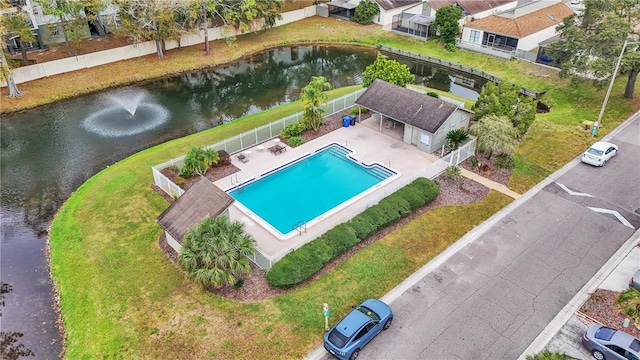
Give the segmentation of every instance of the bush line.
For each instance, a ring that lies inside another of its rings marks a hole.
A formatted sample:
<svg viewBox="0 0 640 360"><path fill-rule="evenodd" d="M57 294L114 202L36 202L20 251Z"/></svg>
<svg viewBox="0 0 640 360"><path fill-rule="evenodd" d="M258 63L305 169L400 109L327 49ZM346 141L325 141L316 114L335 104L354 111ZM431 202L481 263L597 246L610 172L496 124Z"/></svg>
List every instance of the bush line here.
<svg viewBox="0 0 640 360"><path fill-rule="evenodd" d="M329 262L379 230L392 224L402 218L412 213L437 197L440 191L438 184L426 178L419 178L394 193L384 198L377 204L367 209L349 221L338 225L312 241L286 255L267 272L266 277L270 285L278 287L288 287L296 285L311 277Z"/></svg>

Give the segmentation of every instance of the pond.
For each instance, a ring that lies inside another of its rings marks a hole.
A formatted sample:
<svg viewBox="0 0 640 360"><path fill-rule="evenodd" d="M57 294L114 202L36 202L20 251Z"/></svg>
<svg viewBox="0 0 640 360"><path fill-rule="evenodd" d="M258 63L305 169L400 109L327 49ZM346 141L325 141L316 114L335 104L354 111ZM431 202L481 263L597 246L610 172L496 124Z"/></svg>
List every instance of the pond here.
<svg viewBox="0 0 640 360"><path fill-rule="evenodd" d="M222 67L155 80L133 86L122 87L53 104L2 118L0 124L0 166L2 187L0 193L1 244L2 248L0 267L1 281L11 285L13 291L7 293L2 311L2 330L23 333L19 341L34 352L37 358L57 358L61 349L61 336L56 324L57 316L52 306L52 286L45 254L47 231L51 220L66 198L85 181L103 168L145 148L206 129L298 99L301 88L308 84L312 76L324 76L335 88L361 83L363 70L375 60L376 51L354 47L299 46L270 50ZM416 67L419 82L425 83L429 74ZM446 78L438 73L438 83L446 89ZM455 91L457 82L449 79L449 90Z"/></svg>

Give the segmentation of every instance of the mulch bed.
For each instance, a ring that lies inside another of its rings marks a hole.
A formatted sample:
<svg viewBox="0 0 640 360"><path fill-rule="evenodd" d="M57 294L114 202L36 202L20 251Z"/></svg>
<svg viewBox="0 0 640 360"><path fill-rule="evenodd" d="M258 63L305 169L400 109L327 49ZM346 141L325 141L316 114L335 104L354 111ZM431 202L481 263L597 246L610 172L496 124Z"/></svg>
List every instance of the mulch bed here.
<svg viewBox="0 0 640 360"><path fill-rule="evenodd" d="M283 294L304 287L332 269L350 257L358 251L408 223L426 212L441 206L459 205L472 203L481 200L488 194L490 189L483 185L472 180L464 178L459 182L453 181L442 176L436 179L440 186L440 194L436 199L412 214L400 220L396 223L375 233L329 263L311 278L296 286L284 289L271 286L267 281L263 270L252 264L252 272L244 278L244 285L239 289L229 286L218 289L212 288L207 290L218 295L234 300L245 302L259 301ZM348 113L348 109L327 117L318 131L308 131L301 137L305 143L342 127L343 125L342 116ZM491 160L485 157L481 160L481 164L488 164L489 169L479 174L499 183L506 184L511 174L511 170L494 170L493 165L497 157L493 156ZM211 168L204 176L213 181L232 174L239 170L231 164L224 167ZM159 238L159 245L165 254L174 264L177 260L177 253L167 243L164 234ZM480 171L463 162L462 166L474 172ZM188 188L190 182L196 181L198 177L194 180L188 179L184 186ZM367 114L362 114L363 119L368 118ZM168 176L173 174L164 174Z"/></svg>
<svg viewBox="0 0 640 360"><path fill-rule="evenodd" d="M596 289L580 308L577 313L585 316L579 316L584 322L593 323L594 321L615 329L619 329L632 335L640 339L640 330L632 322L626 329L621 326L626 315L622 312L616 316L615 312L617 307L613 300L621 293L609 290Z"/></svg>

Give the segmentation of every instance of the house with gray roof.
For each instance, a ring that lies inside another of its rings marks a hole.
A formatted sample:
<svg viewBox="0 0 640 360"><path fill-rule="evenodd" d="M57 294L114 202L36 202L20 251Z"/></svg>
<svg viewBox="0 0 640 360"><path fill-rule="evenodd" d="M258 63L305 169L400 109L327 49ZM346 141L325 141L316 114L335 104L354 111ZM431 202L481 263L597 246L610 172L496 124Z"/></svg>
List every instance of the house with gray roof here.
<svg viewBox="0 0 640 360"><path fill-rule="evenodd" d="M403 142L412 145L428 153L432 153L441 149L446 142L446 136L448 132L455 129L468 130L472 112L428 95L406 88L391 84L377 78L355 102L355 104L368 109L379 115L381 133L383 128L393 126L402 128Z"/></svg>
<svg viewBox="0 0 640 360"><path fill-rule="evenodd" d="M384 26L391 24L394 15L401 13L404 10L420 2L422 0L373 0L377 4L380 10L379 14L372 19L373 22ZM359 4L361 0L333 0L327 3L322 3L317 6L317 14L321 16L327 16L339 18L346 20L350 20L354 15L355 9Z"/></svg>
<svg viewBox="0 0 640 360"><path fill-rule="evenodd" d="M221 216L228 216L228 209L234 201L233 198L206 178L202 177L164 211L155 221L164 229L168 244L179 254L184 237L188 229L199 224L206 217L215 218Z"/></svg>

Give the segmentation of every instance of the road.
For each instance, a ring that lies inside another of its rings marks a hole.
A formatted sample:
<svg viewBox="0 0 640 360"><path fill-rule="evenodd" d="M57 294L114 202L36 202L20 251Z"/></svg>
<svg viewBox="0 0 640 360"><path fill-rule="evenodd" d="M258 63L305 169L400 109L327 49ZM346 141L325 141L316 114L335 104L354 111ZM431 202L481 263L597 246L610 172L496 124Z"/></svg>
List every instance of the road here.
<svg viewBox="0 0 640 360"><path fill-rule="evenodd" d="M390 304L395 314L393 326L381 334L360 353L364 359L517 359L547 325L630 237L640 225L640 111L604 139L619 145L619 153L601 169L587 165L575 159L461 239L449 249L383 298ZM330 359L329 355L317 349L308 358Z"/></svg>

